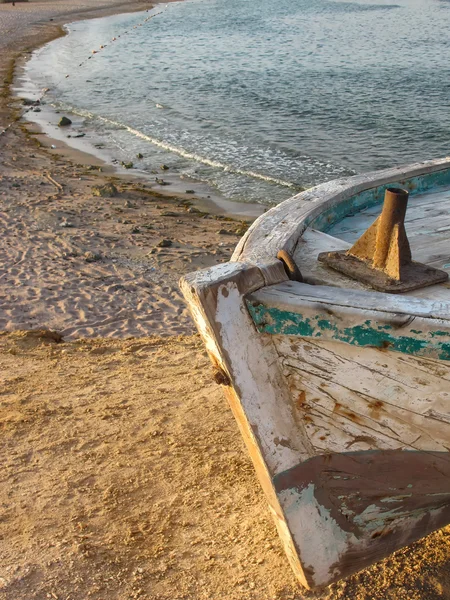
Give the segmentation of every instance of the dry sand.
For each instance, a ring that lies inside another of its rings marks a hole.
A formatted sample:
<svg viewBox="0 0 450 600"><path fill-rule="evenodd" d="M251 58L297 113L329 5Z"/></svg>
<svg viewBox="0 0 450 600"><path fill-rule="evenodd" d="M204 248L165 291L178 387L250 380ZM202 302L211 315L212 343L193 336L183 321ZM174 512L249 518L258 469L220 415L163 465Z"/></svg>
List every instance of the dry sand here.
<svg viewBox="0 0 450 600"><path fill-rule="evenodd" d="M284 556L252 468L220 389L211 382L209 365L197 336L156 338L193 331L176 283L181 273L226 260L242 231L240 224L189 211L183 197L162 198L125 179L113 180L120 193L112 197L95 197L93 187L102 185L115 175L106 168L99 174L96 161L69 151L62 157L48 151L49 140L16 125L0 138L0 329L13 332L0 334L0 458L0 598L7 600L112 600L139 599L278 600L315 598L322 600L429 599L450 598L450 551L448 527L349 580L317 593L306 593L296 584ZM24 51L60 34L59 24L78 18L149 6L147 2L50 1L0 5L0 79L4 84L0 100L0 129L15 115L8 92L12 60ZM66 340L57 344L51 335L13 331L33 328L58 329ZM171 239L172 247L158 248L161 239Z"/></svg>
<svg viewBox="0 0 450 600"><path fill-rule="evenodd" d="M409 600L450 598L450 528L441 531L352 578L319 593L305 592L297 585L286 560L269 513L235 423L218 386L212 382L210 366L197 336L161 339L156 337L127 340L92 340L54 343L49 335L14 333L0 335L1 437L0 597L9 600L122 600L136 598L143 600L300 600L313 598L323 600Z"/></svg>
<svg viewBox="0 0 450 600"><path fill-rule="evenodd" d="M123 337L155 334L168 335L193 332L193 325L181 296L177 282L182 273L227 260L238 239L237 231L242 231L242 224L199 213L187 200L162 198L136 190L136 185L114 180L119 193L112 197L93 196L93 190L104 183L84 166L69 165L50 159L36 150L24 156L12 154L0 165L0 225L3 229L0 244L0 329L9 330L45 327L58 330L67 338L94 336ZM159 247L163 239L173 244L168 248Z"/></svg>

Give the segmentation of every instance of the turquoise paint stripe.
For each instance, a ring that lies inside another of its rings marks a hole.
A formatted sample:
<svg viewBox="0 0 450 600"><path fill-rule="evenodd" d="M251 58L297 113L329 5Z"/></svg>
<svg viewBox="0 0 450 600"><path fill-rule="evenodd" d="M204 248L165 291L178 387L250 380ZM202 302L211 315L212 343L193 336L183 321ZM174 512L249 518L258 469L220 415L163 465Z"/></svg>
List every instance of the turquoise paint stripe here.
<svg viewBox="0 0 450 600"><path fill-rule="evenodd" d="M260 333L300 336L306 338L338 341L361 347L380 348L409 355L435 358L446 361L450 360L450 333L446 331L422 331L417 329L408 331L408 335L401 335L397 333L394 327L373 320L367 319L356 325L346 327L342 325L342 321L330 315L316 315L312 317L263 305L263 304L247 301L248 310L257 328Z"/></svg>
<svg viewBox="0 0 450 600"><path fill-rule="evenodd" d="M450 167L443 170L393 182L369 189L359 193L340 203L336 206L329 209L311 221L308 225L320 231L326 232L337 223L346 217L351 216L365 209L381 204L384 199L385 192L388 187L401 187L408 190L411 196L427 192L427 191L441 187L450 186Z"/></svg>

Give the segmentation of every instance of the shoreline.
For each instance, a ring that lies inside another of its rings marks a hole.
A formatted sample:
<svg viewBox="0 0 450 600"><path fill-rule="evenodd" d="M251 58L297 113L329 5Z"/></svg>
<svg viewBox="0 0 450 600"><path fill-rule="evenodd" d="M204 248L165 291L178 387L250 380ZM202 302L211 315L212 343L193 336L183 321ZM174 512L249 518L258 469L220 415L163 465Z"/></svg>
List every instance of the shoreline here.
<svg viewBox="0 0 450 600"><path fill-rule="evenodd" d="M52 141L35 126L21 120L0 137L0 221L3 231L0 249L0 329L7 331L41 328L57 330L69 340L84 337L116 337L191 334L194 328L178 286L178 279L187 272L227 261L250 222L224 215L224 208L211 203L209 199L176 192L174 185L162 193L131 173L118 173L100 159L85 152L85 146L75 150L59 142L54 150L50 148ZM67 21L67 12L58 19L43 24L41 14L43 7L73 5L77 0L50 0L19 6L29 11L31 32L38 26L36 36L25 29L18 32L14 43L3 45L7 61L0 66L0 75L5 75L0 103L0 126L18 116L17 99L12 96L14 86L7 73L13 62L19 69L30 53L30 46L41 46L61 34L61 25ZM123 12L123 4L114 4L101 11L88 11L87 16L102 16L106 13ZM2 4L0 8L0 30L3 14L16 15L17 8ZM70 11L70 19L82 20L87 13ZM149 4L135 3L127 8L145 9Z"/></svg>
<svg viewBox="0 0 450 600"><path fill-rule="evenodd" d="M132 181L138 184L145 184L149 189L163 196L176 197L194 202L199 209L208 211L212 214L225 216L230 218L252 220L263 214L267 207L259 204L232 201L222 196L205 183L190 177L185 177L174 171L167 171L161 174L169 185L159 185L153 182L154 177L147 172L138 168L128 170L114 163L110 152L105 149L96 148L91 132L80 122L77 126L77 114L65 110L63 114L69 116L76 125L76 131L83 128L84 138L67 138L67 132L58 128L57 123L62 114L49 104L41 105L41 113L35 113L31 111L22 117L24 123L31 135L36 135L36 128L41 134L40 139L42 146L46 147L48 152L64 156L67 160L78 161L82 160L86 164L102 167L102 172L111 174L125 181ZM15 95L16 99L27 97L18 86ZM195 194L185 192L188 188L195 188Z"/></svg>
<svg viewBox="0 0 450 600"><path fill-rule="evenodd" d="M164 180L168 185L157 185L149 173L140 169L127 170L114 163L110 152L96 147L91 132L87 131L82 139L67 137L69 131L58 128L57 123L61 115L51 104L42 103L39 114L28 110L19 120L27 125L28 130L35 136L33 125L46 136L40 140L50 153L54 153L73 161L82 159L87 164L98 166L121 179L128 181L144 182L151 189L163 196L176 197L194 202L198 208L216 215L221 215L237 219L253 220L265 212L268 208L262 204L233 201L226 198L209 185L190 177L184 177L176 172L164 172ZM39 97L35 83L26 71L26 66L33 55L60 37L70 35L69 25L86 19L81 18L65 23L61 28L60 35L49 41L33 49L29 56L22 55L16 61L13 80L10 87L11 101L25 99L35 100ZM83 128L83 118L69 111L64 111L79 128ZM103 19L120 14L128 14L128 11L93 17L91 19ZM196 187L194 194L184 191ZM144 14L152 9L148 8L141 11ZM16 108L20 111L20 103ZM170 0L174 2L182 0Z"/></svg>

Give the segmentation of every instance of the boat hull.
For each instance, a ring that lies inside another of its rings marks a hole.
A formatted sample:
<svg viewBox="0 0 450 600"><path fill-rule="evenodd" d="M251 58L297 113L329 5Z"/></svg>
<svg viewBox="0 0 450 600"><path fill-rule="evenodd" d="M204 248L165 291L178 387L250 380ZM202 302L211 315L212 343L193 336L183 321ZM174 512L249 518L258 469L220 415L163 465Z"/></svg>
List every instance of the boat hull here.
<svg viewBox="0 0 450 600"><path fill-rule="evenodd" d="M337 285L316 285L312 275L306 283L290 282L282 264L276 257L279 250L304 256L313 273L316 253L340 242L323 234L303 233L311 223L329 223L356 206L351 194L372 202L389 182L400 180L422 189L450 180L450 160L444 160L357 178L326 184L288 201L259 218L235 252L234 261L189 275L180 284L214 367L215 377L224 389L261 483L287 556L298 579L307 589L327 585L361 569L450 522L450 298L447 290L431 290L431 297L402 297L367 290L363 286L327 275Z"/></svg>
<svg viewBox="0 0 450 600"><path fill-rule="evenodd" d="M398 549L419 539L431 531L446 525L450 520L450 456L448 452L429 452L394 450L376 450L318 455L274 477L274 485L297 547L305 571L317 583L328 583L330 577L343 578L372 564Z"/></svg>

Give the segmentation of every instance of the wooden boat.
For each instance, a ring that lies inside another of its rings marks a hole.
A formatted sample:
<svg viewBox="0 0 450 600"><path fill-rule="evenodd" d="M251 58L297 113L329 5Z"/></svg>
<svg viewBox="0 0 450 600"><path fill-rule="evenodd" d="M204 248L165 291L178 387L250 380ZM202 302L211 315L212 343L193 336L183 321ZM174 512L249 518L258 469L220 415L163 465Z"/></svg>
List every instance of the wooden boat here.
<svg viewBox="0 0 450 600"><path fill-rule="evenodd" d="M265 213L250 227L228 263L188 275L180 283L215 369L215 378L223 386L262 485L291 566L300 582L308 588L325 585L354 573L450 522L450 285L447 279L450 268L450 158L333 181L299 194ZM404 226L407 191L410 197Z"/></svg>

